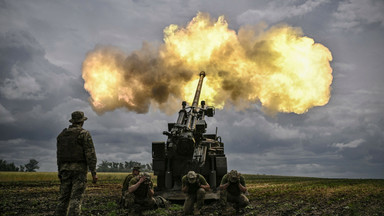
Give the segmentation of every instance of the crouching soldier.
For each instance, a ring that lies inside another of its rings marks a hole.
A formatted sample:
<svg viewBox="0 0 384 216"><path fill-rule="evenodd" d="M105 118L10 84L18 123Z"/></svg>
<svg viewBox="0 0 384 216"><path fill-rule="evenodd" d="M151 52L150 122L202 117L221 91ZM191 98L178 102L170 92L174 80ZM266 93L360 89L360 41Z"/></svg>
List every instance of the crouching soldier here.
<svg viewBox="0 0 384 216"><path fill-rule="evenodd" d="M187 197L184 203L184 214L192 214L194 209L194 205L196 202L196 207L195 214L200 214L199 209L201 209L204 204L204 200L205 194L210 188L210 186L202 175L198 174L197 174L193 171L189 171L187 174L182 177L182 190L185 194L186 192Z"/></svg>
<svg viewBox="0 0 384 216"><path fill-rule="evenodd" d="M231 170L231 171L223 176L220 186L220 201L223 206L227 206L227 202L234 203L235 205L236 212L242 212L244 208L248 205L249 205L249 201L245 194L244 194L247 190L244 178L242 175L235 170Z"/></svg>
<svg viewBox="0 0 384 216"><path fill-rule="evenodd" d="M138 176L140 173L140 167L134 167L131 174L127 175L123 183L121 199L120 197L120 203L121 207L126 208L128 208L128 202L126 202L126 196L130 196L127 194L129 194L128 190L130 181L133 179L131 178Z"/></svg>
<svg viewBox="0 0 384 216"><path fill-rule="evenodd" d="M129 183L128 194L126 198L127 207L132 211L138 212L139 213L142 211L147 210L151 210L157 208L156 202L154 198L153 197L154 193L153 188L153 183L149 174L147 173L143 173L139 175L134 177L133 177Z"/></svg>

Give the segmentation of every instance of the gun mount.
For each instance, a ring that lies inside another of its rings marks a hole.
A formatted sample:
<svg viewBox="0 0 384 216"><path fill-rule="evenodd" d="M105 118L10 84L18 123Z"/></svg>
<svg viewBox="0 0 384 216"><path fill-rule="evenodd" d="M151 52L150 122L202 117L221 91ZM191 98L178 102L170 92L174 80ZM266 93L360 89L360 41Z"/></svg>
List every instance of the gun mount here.
<svg viewBox="0 0 384 216"><path fill-rule="evenodd" d="M181 179L188 171L192 170L203 175L211 187L211 192L206 194L206 199L219 199L217 189L223 176L227 173L227 161L224 152L224 143L221 142L221 137L217 135L217 127L216 134L206 134L207 123L204 116L213 117L216 109L212 106L206 106L205 101L201 101L201 107L198 106L201 91L205 74L202 70L192 105L188 107L185 101L182 102L182 107L179 113L176 123L168 123L168 130L162 133L168 137L166 142L152 142L152 149L153 167L154 173L157 177L157 186L154 190L167 199L176 200L184 199L185 195L181 191Z"/></svg>

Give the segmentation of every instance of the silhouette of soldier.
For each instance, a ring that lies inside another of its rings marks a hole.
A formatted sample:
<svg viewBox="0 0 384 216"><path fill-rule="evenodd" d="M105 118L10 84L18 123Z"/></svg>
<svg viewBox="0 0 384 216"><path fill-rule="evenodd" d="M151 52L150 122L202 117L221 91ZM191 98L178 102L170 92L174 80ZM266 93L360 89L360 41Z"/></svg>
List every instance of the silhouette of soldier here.
<svg viewBox="0 0 384 216"><path fill-rule="evenodd" d="M94 184L96 183L98 178L96 174L96 166L97 160L94 145L90 133L82 127L87 117L85 117L83 112L79 111L73 112L69 121L73 124L64 129L57 137L57 154L58 176L61 182L60 189L59 203L56 208L55 215L61 216L62 215L81 215L81 205L83 197L83 194L86 188L88 168L91 172Z"/></svg>

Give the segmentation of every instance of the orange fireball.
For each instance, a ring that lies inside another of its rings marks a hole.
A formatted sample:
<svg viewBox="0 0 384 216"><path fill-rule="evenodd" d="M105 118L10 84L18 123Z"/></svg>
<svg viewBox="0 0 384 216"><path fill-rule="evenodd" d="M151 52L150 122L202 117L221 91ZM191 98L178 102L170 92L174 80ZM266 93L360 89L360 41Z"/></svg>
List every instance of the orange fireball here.
<svg viewBox="0 0 384 216"><path fill-rule="evenodd" d="M332 80L331 53L326 47L303 35L300 29L284 25L272 27L268 29L263 26L251 26L241 27L238 32L229 29L223 15L214 21L208 14L198 13L186 27L171 25L164 29L164 43L158 47L153 48L146 44L143 48L128 55L116 48L106 47L98 47L89 53L83 64L83 77L85 81L84 87L90 94L93 108L100 113L122 107L141 113L147 112L150 106L157 107L167 112L176 111L181 105L172 103L171 107L163 105L176 99L192 101L198 78L198 73L202 70L206 71L207 76L202 89L201 99L206 100L208 105L213 105L219 108L224 108L228 104L243 108L260 101L265 110L270 113L283 112L304 113L314 106L323 106L329 102Z"/></svg>

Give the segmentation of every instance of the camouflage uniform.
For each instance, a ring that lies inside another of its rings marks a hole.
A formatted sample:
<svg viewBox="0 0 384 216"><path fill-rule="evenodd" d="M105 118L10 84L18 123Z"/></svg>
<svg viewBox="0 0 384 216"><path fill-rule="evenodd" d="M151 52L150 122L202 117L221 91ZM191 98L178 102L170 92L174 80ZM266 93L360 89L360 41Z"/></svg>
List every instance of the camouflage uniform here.
<svg viewBox="0 0 384 216"><path fill-rule="evenodd" d="M134 167L132 173L132 174L127 175L123 183L122 192L122 197L121 195L120 203L121 207L128 208L128 204L130 204L126 201L130 198L127 198L130 196L128 191L129 185L130 182L132 178L138 175L140 171L140 167Z"/></svg>
<svg viewBox="0 0 384 216"><path fill-rule="evenodd" d="M58 175L61 181L60 190L59 202L56 208L55 215L81 215L81 205L84 192L86 188L87 178L87 170L89 169L94 177L96 178L96 166L97 160L93 142L90 133L86 130L82 128L81 123L87 119L82 112L77 111L72 114L72 119L69 121L73 123L67 130L67 128L63 130L57 138L57 155Z"/></svg>
<svg viewBox="0 0 384 216"><path fill-rule="evenodd" d="M194 203L196 203L196 205L197 209L201 209L204 204L204 198L206 193L205 189L204 189L199 186L204 185L208 185L208 184L205 178L201 175L194 173L196 172L190 171L188 174L183 176L182 179L182 188L188 187L188 189L186 193L187 197L184 203L184 213L186 214L190 214L193 212L194 208ZM190 178L194 178L197 180L193 183L191 183L188 179Z"/></svg>
<svg viewBox="0 0 384 216"><path fill-rule="evenodd" d="M142 176L144 175L149 177L147 181L142 182L138 188L135 191L126 193L125 200L126 206L132 210L138 211L139 212L143 210L148 210L157 208L156 202L155 200L150 193L153 188L153 183L149 176L149 174L141 174L138 176L133 177L129 183L129 187L131 187L137 184Z"/></svg>
<svg viewBox="0 0 384 216"><path fill-rule="evenodd" d="M122 191L123 195L127 190L128 192L129 184L129 183L134 176L133 174L128 174L130 175L127 175L123 183Z"/></svg>
<svg viewBox="0 0 384 216"><path fill-rule="evenodd" d="M229 183L229 185L225 190L221 190L220 193L220 200L222 205L226 205L227 201L235 204L235 207L238 211L239 208L243 208L249 205L249 201L245 194L240 190L239 185L240 184L244 187L246 187L245 181L244 177L235 171L231 171L231 172L224 175L222 179L221 184L222 185Z"/></svg>

